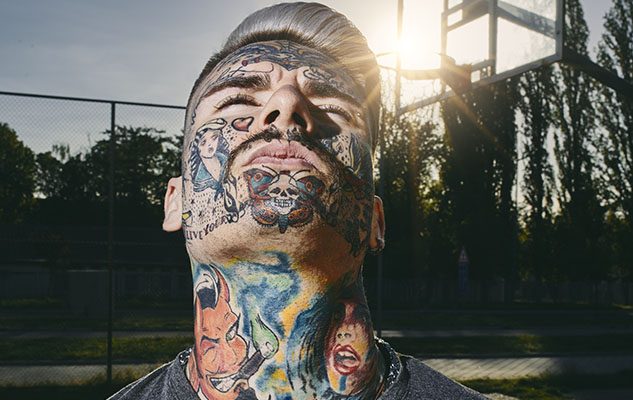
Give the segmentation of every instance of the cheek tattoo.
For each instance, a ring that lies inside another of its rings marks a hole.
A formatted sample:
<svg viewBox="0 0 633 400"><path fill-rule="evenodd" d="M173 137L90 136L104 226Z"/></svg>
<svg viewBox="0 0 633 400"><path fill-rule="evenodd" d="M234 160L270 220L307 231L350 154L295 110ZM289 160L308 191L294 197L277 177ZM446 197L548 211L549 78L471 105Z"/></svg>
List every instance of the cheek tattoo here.
<svg viewBox="0 0 633 400"><path fill-rule="evenodd" d="M235 116L231 119L217 118L203 124L194 134L189 147L189 155L184 175L185 185L191 187L182 218L187 241L201 240L220 226L238 222L247 216L261 226L276 230L281 234L297 229L304 229L314 222L317 217L336 230L350 244L350 254L359 256L368 243L373 205L373 185L371 149L362 133L356 132L347 123L340 125L319 114L309 135L298 126L283 132L271 124L262 131L254 134L248 133L255 119L252 115ZM199 97L216 87L228 84L231 80L240 79L247 85L271 84L265 75L275 70L292 71L305 67L301 74L318 90L323 90L329 95L335 91L345 98L353 99L358 90L353 81L343 79L332 67L333 63L321 54L291 42L269 42L251 44L243 47L217 65L215 78L199 90ZM308 168L298 171L264 165L256 165L243 171L234 170L235 157L254 147L273 140L296 142L315 154L328 166L328 177ZM213 156L201 157L200 138L211 129L217 137L217 148ZM327 109L318 112L338 112Z"/></svg>

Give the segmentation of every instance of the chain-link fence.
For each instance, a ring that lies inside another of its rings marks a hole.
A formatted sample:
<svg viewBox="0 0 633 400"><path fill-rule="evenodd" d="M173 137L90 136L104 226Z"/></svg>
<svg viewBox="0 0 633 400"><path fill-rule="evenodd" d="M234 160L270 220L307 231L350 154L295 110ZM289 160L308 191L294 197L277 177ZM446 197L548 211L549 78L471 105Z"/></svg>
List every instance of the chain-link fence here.
<svg viewBox="0 0 633 400"><path fill-rule="evenodd" d="M168 177L180 174L180 146L184 107L0 92L0 316L0 385L70 384L113 381L117 386L127 382L166 362L192 343L191 277L182 234L161 231L162 199ZM459 295L457 282L407 279L381 281L370 277L365 282L377 329L404 351L425 358L422 339L449 336L463 346L458 329L472 327L480 330L466 335L501 327L523 330L496 333L500 335L523 335L527 326L539 335L578 335L579 325L590 335L610 333L616 339L631 332L630 319L626 310L565 309L543 314L540 309L472 310L427 310L428 305L504 303L504 281L469 282L468 298ZM528 302L611 304L632 304L633 286L625 282L546 285L534 282L522 282L517 297ZM404 336L421 341L407 351L407 341L397 341ZM594 326L616 328L615 334L611 331L595 330ZM390 311L381 315L378 300ZM469 347L473 338L464 339Z"/></svg>
<svg viewBox="0 0 633 400"><path fill-rule="evenodd" d="M0 193L0 301L2 305L0 384L75 383L87 380L115 378L133 366L135 376L171 358L191 340L191 278L181 233L167 234L160 229L162 209L161 200L169 177L179 174L180 152L184 107L0 92L0 168L4 187ZM177 339L178 349L163 345L164 330Z"/></svg>

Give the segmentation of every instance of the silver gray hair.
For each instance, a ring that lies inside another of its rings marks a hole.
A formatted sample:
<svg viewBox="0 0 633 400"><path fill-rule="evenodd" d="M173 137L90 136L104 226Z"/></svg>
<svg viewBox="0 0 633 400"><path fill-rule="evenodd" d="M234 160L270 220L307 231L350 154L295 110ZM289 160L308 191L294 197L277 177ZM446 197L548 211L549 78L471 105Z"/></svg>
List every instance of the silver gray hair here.
<svg viewBox="0 0 633 400"><path fill-rule="evenodd" d="M380 104L380 75L375 55L369 48L365 37L344 15L320 3L310 3L299 2L277 4L257 11L245 18L242 22L229 36L221 50L212 56L205 66L192 89L187 106L187 119L193 111L191 103L195 93L200 85L218 63L238 49L251 43L275 40L288 40L312 48L331 58L343 67L346 72L363 88L365 99L364 104L369 112L367 118L373 149L377 143L378 123Z"/></svg>

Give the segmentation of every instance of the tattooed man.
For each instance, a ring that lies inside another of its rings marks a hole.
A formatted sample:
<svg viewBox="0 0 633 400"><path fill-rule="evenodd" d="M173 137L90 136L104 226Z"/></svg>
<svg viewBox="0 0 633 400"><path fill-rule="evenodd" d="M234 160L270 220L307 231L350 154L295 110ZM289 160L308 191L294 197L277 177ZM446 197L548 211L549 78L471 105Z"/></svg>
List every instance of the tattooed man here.
<svg viewBox="0 0 633 400"><path fill-rule="evenodd" d="M279 4L253 13L231 34L221 51L211 57L192 89L186 113L182 176L170 179L166 196L164 230L183 229L192 269L194 292L194 344L173 361L120 391L113 399L285 399L475 399L484 397L452 381L411 358L397 355L386 343L374 337L361 279L362 262L367 250L380 251L384 245L385 225L381 200L374 195L372 156L376 142L380 86L376 60L359 31L342 15L318 3Z"/></svg>

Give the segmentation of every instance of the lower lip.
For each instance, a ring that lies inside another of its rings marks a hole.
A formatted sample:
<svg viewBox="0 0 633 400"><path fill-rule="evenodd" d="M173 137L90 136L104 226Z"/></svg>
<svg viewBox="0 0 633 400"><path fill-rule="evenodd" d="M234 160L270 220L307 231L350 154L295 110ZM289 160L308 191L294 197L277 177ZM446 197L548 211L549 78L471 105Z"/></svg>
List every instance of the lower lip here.
<svg viewBox="0 0 633 400"><path fill-rule="evenodd" d="M334 358L333 362L333 366L334 368L339 374L344 375L348 375L354 373L359 367L360 363L357 359L355 362L354 360L352 365L345 365L341 363L337 362Z"/></svg>
<svg viewBox="0 0 633 400"><path fill-rule="evenodd" d="M358 369L358 365L355 365L351 367L347 367L343 366L340 364L335 362L334 367L339 374L344 375L349 375L353 373Z"/></svg>
<svg viewBox="0 0 633 400"><path fill-rule="evenodd" d="M300 168L305 169L314 169L313 165L305 160L300 158L283 158L267 156L260 156L252 160L248 165L258 164L279 166L282 167L292 169Z"/></svg>

